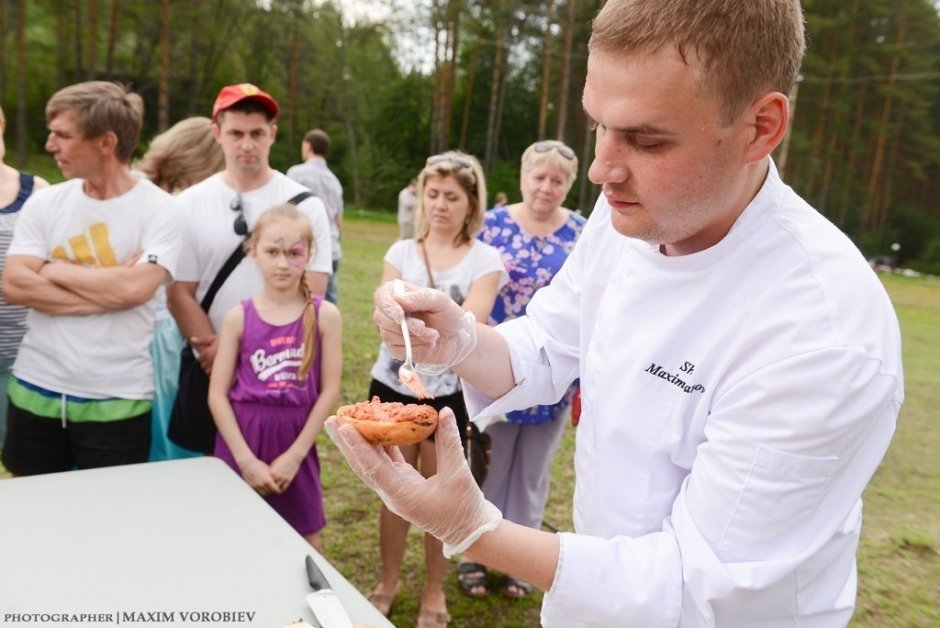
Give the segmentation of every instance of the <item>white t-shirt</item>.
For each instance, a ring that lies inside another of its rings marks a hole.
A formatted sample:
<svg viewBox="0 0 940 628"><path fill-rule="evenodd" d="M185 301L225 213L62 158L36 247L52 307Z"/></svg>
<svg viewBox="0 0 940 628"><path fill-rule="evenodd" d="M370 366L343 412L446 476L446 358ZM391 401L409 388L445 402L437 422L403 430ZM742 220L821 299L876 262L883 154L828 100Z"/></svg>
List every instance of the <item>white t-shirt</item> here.
<svg viewBox="0 0 940 628"><path fill-rule="evenodd" d="M243 238L234 232L234 222L238 213L230 209L237 192L224 182L223 173L218 173L186 190L178 196L184 211L186 228L183 248L176 277L177 281L198 282L196 297L200 302L219 271ZM260 271L250 256L246 256L229 276L216 295L208 315L214 329L218 332L225 313L243 300L260 292L264 285ZM284 203L307 188L276 171L271 180L261 187L241 194L242 206L249 229L253 229L260 215L273 206ZM315 241L315 252L306 270L332 274L332 265L329 220L322 202L315 196L306 199L298 206L310 219Z"/></svg>
<svg viewBox="0 0 940 628"><path fill-rule="evenodd" d="M669 257L650 244L618 234L610 224L610 207L602 196L571 256L551 284L534 295L525 316L497 327L509 344L516 387L493 404L468 384L464 389L471 417L557 401L575 376L581 377L582 405L575 456L574 534L562 534L557 571L541 606L544 626L742 626L847 625L852 614L856 584L855 555L861 524L861 494L888 448L903 397L899 326L884 288L852 241L781 182L772 163L763 187L721 242L697 254Z"/></svg>
<svg viewBox="0 0 940 628"><path fill-rule="evenodd" d="M113 267L140 249L143 253L138 264L157 263L174 276L181 243L181 210L173 197L148 181L140 179L133 188L119 197L103 200L94 199L84 193L82 179L74 179L36 192L23 207L8 254L33 256L45 260L63 260L95 267ZM31 309L26 320L28 327L12 370L16 377L44 388L67 394L89 398L150 399L154 387L149 345L153 335L155 302L152 298L148 303L122 311L86 316L50 315Z"/></svg>
<svg viewBox="0 0 940 628"><path fill-rule="evenodd" d="M431 270L435 287L449 295L457 304L462 305L474 281L485 275L495 272L501 273L497 291L504 286L508 278L498 249L474 239L467 253L455 266L445 270ZM404 281L421 286L429 286L427 267L416 240L408 239L395 242L386 253L384 260L399 271ZM393 357L385 345L381 342L377 360L371 372L372 377L402 394L413 396L413 392L400 383L397 370L403 362ZM436 397L452 394L460 390L460 380L451 370L437 376L419 375L429 393Z"/></svg>

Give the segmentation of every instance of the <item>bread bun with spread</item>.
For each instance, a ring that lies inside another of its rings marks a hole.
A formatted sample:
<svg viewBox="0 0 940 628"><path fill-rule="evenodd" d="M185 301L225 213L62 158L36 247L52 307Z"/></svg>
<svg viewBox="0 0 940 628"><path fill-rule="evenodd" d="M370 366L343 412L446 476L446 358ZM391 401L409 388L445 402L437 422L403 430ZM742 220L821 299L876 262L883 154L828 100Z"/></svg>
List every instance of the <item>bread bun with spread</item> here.
<svg viewBox="0 0 940 628"><path fill-rule="evenodd" d="M405 404L398 402L381 402L378 397L374 397L371 401L342 406L336 412L338 423L354 425L368 442L375 445L392 446L412 445L421 442L434 432L438 423L438 413L433 407L421 404Z"/></svg>

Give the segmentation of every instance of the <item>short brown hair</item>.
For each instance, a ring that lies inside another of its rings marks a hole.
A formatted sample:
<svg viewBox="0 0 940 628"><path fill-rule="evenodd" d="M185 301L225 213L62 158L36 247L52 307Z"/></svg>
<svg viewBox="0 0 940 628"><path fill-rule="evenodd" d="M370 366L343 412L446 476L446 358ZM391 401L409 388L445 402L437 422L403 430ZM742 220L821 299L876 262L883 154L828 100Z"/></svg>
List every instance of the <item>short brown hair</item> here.
<svg viewBox="0 0 940 628"><path fill-rule="evenodd" d="M804 24L799 0L609 0L594 20L589 50L628 56L639 53L652 53L666 46L674 46L686 62L690 53L698 56L703 72L702 89L717 96L723 121L728 124L762 93L773 91L789 94L796 79L805 49Z"/></svg>
<svg viewBox="0 0 940 628"><path fill-rule="evenodd" d="M429 226L424 215L424 205L423 192L428 177L453 177L468 196L469 204L468 216L457 239L457 244L465 244L474 239L481 229L486 211L486 186L483 171L477 159L471 155L456 151L449 151L429 158L428 163L419 174L416 193L418 204L415 216L415 238L422 241L428 234Z"/></svg>
<svg viewBox="0 0 940 628"><path fill-rule="evenodd" d="M190 117L178 122L163 133L154 138L145 154L136 166L152 182L168 192L175 193L185 189L224 169L224 154L214 136L209 117Z"/></svg>
<svg viewBox="0 0 940 628"><path fill-rule="evenodd" d="M330 149L331 141L329 135L321 129L315 129L308 132L304 137L304 141L310 148L314 154L325 157Z"/></svg>
<svg viewBox="0 0 940 628"><path fill-rule="evenodd" d="M88 81L63 88L52 96L46 106L46 118L48 122L63 111L70 111L75 116L84 138L89 139L97 138L109 132L113 132L117 138L116 157L123 163L128 163L139 140L144 108L143 101L138 94L130 92L121 84L105 81Z"/></svg>

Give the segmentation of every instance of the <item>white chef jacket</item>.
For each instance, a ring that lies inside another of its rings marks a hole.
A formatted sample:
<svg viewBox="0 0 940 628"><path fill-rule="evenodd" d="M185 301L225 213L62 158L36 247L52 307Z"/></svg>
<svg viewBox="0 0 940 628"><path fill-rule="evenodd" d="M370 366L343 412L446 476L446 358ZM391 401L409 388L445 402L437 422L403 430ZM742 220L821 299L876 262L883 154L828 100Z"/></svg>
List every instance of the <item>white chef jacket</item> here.
<svg viewBox="0 0 940 628"><path fill-rule="evenodd" d="M534 295L526 316L497 327L509 343L516 387L495 403L464 382L471 417L556 401L577 375L582 379L582 408L575 455L574 534L561 533L560 556L552 586L543 599L542 620L545 626L845 626L854 610L856 587L855 555L861 524L861 493L887 450L903 397L899 328L893 308L881 283L849 239L781 182L772 161L763 187L721 243L699 253L668 258L652 245L620 235L610 225L610 208L601 197L576 248L551 285Z"/></svg>

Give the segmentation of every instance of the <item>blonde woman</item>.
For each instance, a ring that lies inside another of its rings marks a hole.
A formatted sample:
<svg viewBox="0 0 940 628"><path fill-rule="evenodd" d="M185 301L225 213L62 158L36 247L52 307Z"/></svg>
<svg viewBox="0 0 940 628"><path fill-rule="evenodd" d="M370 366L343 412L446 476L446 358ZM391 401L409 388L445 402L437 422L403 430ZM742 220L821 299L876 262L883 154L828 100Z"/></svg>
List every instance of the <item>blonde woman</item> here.
<svg viewBox="0 0 940 628"><path fill-rule="evenodd" d="M396 241L386 254L382 282L401 279L408 283L441 290L482 322L489 316L499 290L507 279L498 251L476 239L482 224L486 206L486 190L482 169L474 157L458 152L448 152L429 158L418 178L415 238ZM399 588L399 572L403 560L409 523L382 506L380 517L381 580L369 599L383 614L388 615ZM441 543L431 535L425 535L425 555L426 577L417 625L421 628L440 628L450 622L442 583L447 562L443 556ZM419 399L398 380L400 363L383 343L373 369L369 397L377 396L384 402L416 403ZM425 402L440 409L446 406L454 411L463 435L468 419L458 377L451 371L435 376L421 376L423 385L435 398ZM400 448L405 459L427 477L435 474L437 463L433 441L429 440L416 445Z"/></svg>
<svg viewBox="0 0 940 628"><path fill-rule="evenodd" d="M152 182L172 194L176 194L220 171L224 168L224 156L213 136L210 118L196 116L184 119L153 139L146 153L134 167Z"/></svg>

